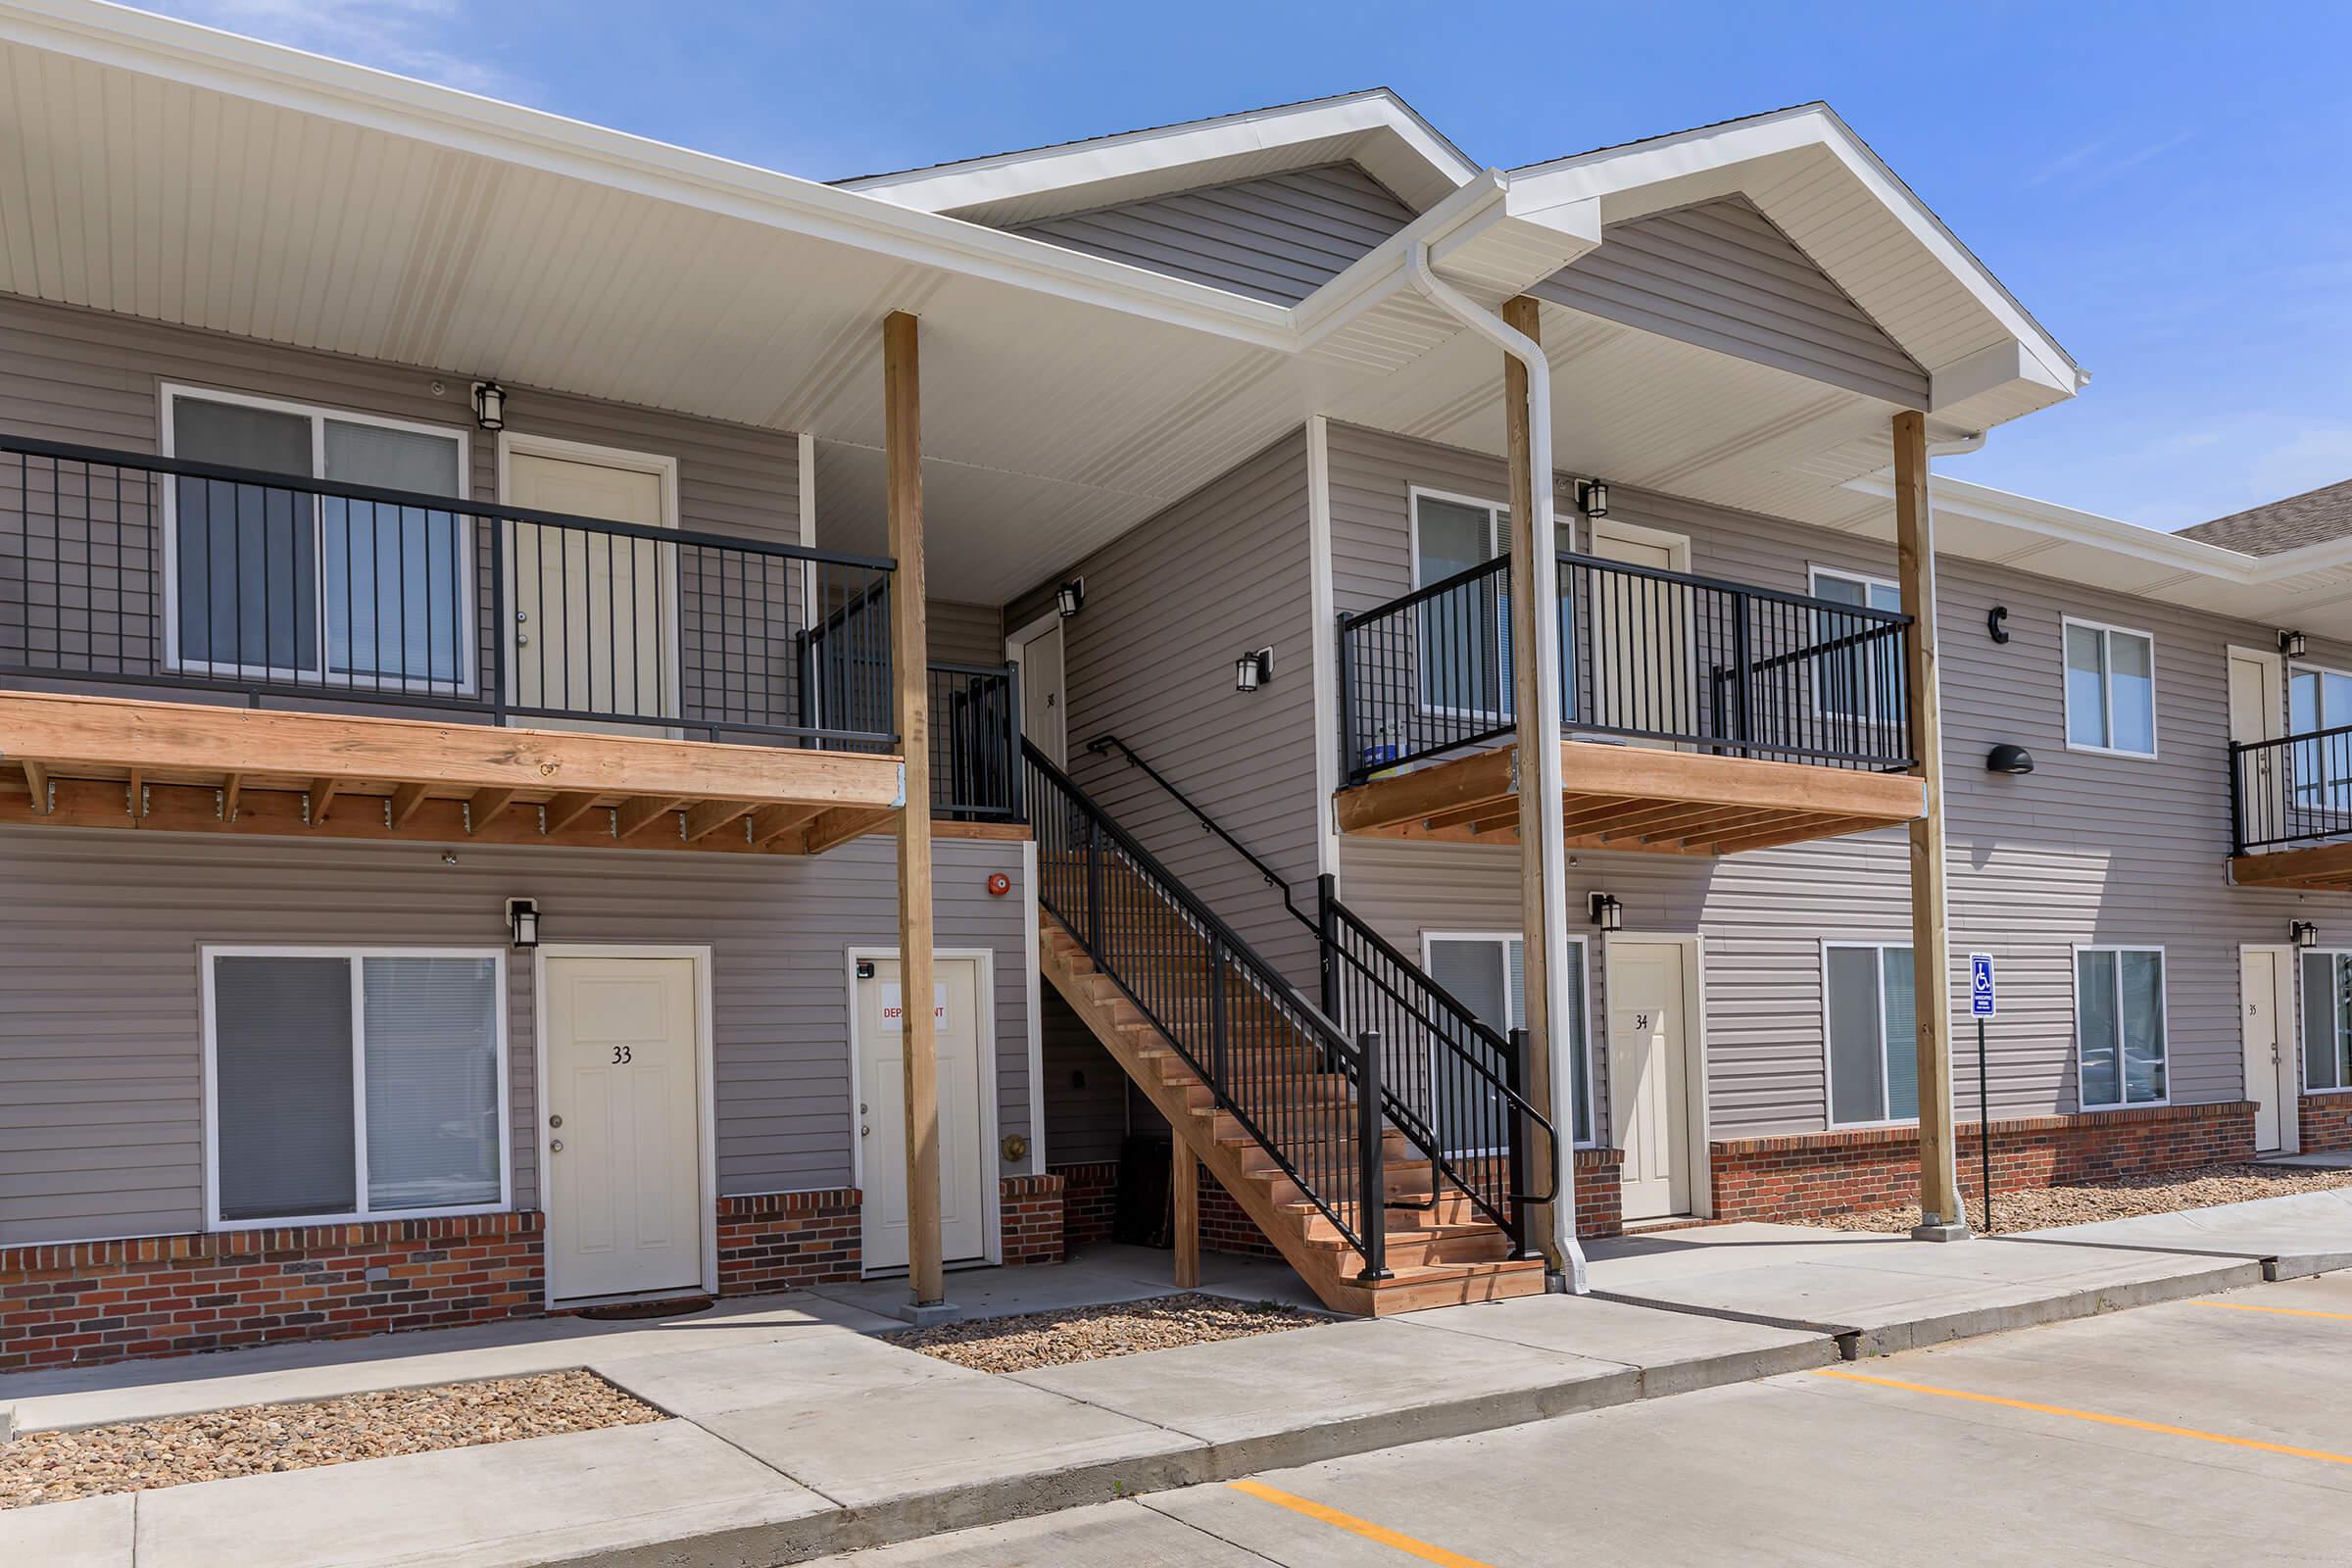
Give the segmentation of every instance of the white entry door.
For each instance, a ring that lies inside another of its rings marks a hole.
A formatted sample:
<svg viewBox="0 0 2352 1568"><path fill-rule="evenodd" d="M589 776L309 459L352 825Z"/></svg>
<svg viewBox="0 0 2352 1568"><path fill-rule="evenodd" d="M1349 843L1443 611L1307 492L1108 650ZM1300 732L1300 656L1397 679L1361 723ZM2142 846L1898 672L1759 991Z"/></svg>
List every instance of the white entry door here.
<svg viewBox="0 0 2352 1568"><path fill-rule="evenodd" d="M1688 734L1698 720L1690 679L1690 652L1694 621L1692 591L1683 584L1644 575L1593 570L1589 595L1592 619L1591 681L1593 722L1617 729ZM1686 572L1690 549L1685 537L1601 518L1591 523L1591 554L1598 559L1665 571ZM1643 741L1636 744L1672 745L1665 741Z"/></svg>
<svg viewBox="0 0 2352 1568"><path fill-rule="evenodd" d="M673 548L652 540L518 521L510 534L508 578L514 598L511 688L518 707L629 719L659 719L676 714L679 673L669 650L676 643L675 563L664 558ZM614 454L609 460L536 450L510 450L505 454L504 499L519 508L656 528L673 526L664 460ZM547 728L561 721L532 718L527 722Z"/></svg>
<svg viewBox="0 0 2352 1568"><path fill-rule="evenodd" d="M987 1250L987 1184L990 1165L982 1094L982 1028L978 958L936 959L933 1008L936 1032L942 1255L949 1262L982 1259ZM857 980L863 1264L867 1272L906 1268L908 1260L901 969L897 959L876 959L871 977Z"/></svg>
<svg viewBox="0 0 2352 1568"><path fill-rule="evenodd" d="M1059 767L1065 764L1066 735L1063 707L1064 669L1064 636L1058 619L1047 629L1013 645L1012 656L1019 668L1022 734Z"/></svg>
<svg viewBox="0 0 2352 1568"><path fill-rule="evenodd" d="M2241 1018L2245 1096L2256 1105L2255 1128L2257 1153L2291 1152L2297 1145L2298 1095L2293 1037L2285 1021L2291 1009L2282 999L2293 995L2286 984L2292 949L2241 948Z"/></svg>
<svg viewBox="0 0 2352 1568"><path fill-rule="evenodd" d="M2276 739L2283 733L2282 662L2277 654L2233 647L2229 652L2229 708L2230 739L2235 743ZM2285 781L2283 747L2258 751L2242 765L2238 781L2247 839L2256 843L2284 835Z"/></svg>
<svg viewBox="0 0 2352 1568"><path fill-rule="evenodd" d="M1629 1221L1691 1213L1690 1107L1692 1102L1690 1022L1686 1016L1685 949L1680 943L1612 940L1608 947L1605 977L1608 1026L1608 1099L1613 1142L1622 1150L1621 1190L1623 1218Z"/></svg>
<svg viewBox="0 0 2352 1568"><path fill-rule="evenodd" d="M547 1251L551 1298L557 1301L702 1290L704 1223L696 964L692 958L550 957L545 960Z"/></svg>

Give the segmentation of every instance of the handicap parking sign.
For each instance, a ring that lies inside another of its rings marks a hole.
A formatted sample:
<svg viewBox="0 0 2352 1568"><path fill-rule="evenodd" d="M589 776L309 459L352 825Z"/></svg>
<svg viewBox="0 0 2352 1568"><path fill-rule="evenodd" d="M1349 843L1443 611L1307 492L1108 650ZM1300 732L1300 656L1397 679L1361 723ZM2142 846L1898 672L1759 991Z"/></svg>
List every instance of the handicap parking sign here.
<svg viewBox="0 0 2352 1568"><path fill-rule="evenodd" d="M1996 1016L1993 956L1988 954L1978 953L1970 955L1971 972L1971 1014L1982 1019Z"/></svg>

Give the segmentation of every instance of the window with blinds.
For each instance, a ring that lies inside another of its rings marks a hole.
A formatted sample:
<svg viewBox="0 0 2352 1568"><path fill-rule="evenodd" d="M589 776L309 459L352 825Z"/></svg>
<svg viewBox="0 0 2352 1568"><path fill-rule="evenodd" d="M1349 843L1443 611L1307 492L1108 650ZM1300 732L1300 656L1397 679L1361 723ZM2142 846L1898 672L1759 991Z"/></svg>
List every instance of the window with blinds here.
<svg viewBox="0 0 2352 1568"><path fill-rule="evenodd" d="M507 1142L504 1107L503 956L493 953L214 951L208 953L214 1223L226 1226L467 1211L498 1207L506 1200Z"/></svg>

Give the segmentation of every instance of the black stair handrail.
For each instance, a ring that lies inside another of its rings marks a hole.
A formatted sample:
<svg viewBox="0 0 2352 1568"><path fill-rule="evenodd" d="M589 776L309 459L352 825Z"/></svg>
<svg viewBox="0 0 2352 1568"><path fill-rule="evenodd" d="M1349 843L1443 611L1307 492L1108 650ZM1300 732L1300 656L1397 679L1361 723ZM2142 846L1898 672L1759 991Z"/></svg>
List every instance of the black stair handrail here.
<svg viewBox="0 0 2352 1568"><path fill-rule="evenodd" d="M1508 1041L1338 900L1333 877L1319 878L1317 917L1300 910L1286 880L1114 733L1106 732L1088 742L1085 750L1100 757L1115 749L1279 891L1285 908L1316 938L1323 991L1319 1008L1328 1019L1340 1016L1339 997L1350 994L1387 1013L1382 1022L1402 1024L1446 1053L1427 1069L1431 1103L1413 1103L1397 1087L1397 1074L1384 1074L1383 1109L1393 1124L1480 1210L1514 1240L1514 1255L1527 1255L1532 1243L1520 1221L1524 1205L1553 1202L1559 1190L1559 1150L1555 1126L1523 1095L1524 1054L1519 1042ZM1487 1094L1496 1102L1473 1107L1467 1117L1504 1135L1502 1157L1447 1151L1436 1123L1443 1119L1435 1102L1440 1081L1451 1088L1457 1101ZM1540 1129L1544 1145L1544 1191L1531 1191L1526 1127ZM1391 972L1385 975L1351 949L1342 935L1360 940ZM1409 1038L1402 1029L1385 1028L1378 1032L1391 1043Z"/></svg>
<svg viewBox="0 0 2352 1568"><path fill-rule="evenodd" d="M1028 802L1039 854L1038 901L1073 937L1101 972L1143 1013L1209 1089L1217 1108L1231 1115L1365 1261L1360 1279L1386 1278L1384 1194L1379 1188L1381 1117L1363 1112L1382 1103L1379 1052L1372 1041L1354 1042L1024 737L1021 752L1031 774ZM1311 1047L1323 1069L1342 1074L1357 1091L1354 1107L1313 1102L1302 1094L1285 1096L1279 1087L1294 1041L1269 1038L1256 1021L1229 1006L1239 990L1271 1004L1292 1033ZM1158 909L1123 903L1108 920L1102 860L1104 845L1153 893ZM1205 940L1205 967L1196 973L1162 948L1170 938ZM1245 1074L1277 1087L1257 1105L1247 1103L1237 1081ZM1066 889L1071 853L1083 854L1083 890ZM1356 1184L1352 1203L1340 1191L1336 1176ZM1188 987L1198 979L1204 987L1198 997Z"/></svg>

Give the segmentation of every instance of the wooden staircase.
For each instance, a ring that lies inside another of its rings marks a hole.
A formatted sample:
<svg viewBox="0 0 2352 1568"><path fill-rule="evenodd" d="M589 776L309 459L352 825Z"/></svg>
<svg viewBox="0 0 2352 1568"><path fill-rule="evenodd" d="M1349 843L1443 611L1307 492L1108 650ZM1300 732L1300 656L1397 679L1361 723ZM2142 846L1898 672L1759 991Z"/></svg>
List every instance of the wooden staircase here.
<svg viewBox="0 0 2352 1568"><path fill-rule="evenodd" d="M1371 1316L1539 1294L1545 1288L1543 1259L1510 1259L1508 1239L1391 1126L1383 1134L1384 1203L1372 1210L1380 1219L1389 1278L1363 1281L1363 1257L1307 1192L1349 1213L1361 1187L1354 1086L1345 1073L1322 1070L1315 1038L1298 1025L1289 1008L1261 993L1222 999L1228 1030L1241 1037L1225 1078L1229 1100L1259 1127L1283 1127L1281 1146L1298 1177L1231 1112L1177 1047L1095 961L1055 914L1041 921L1039 961L1043 972L1208 1170L1325 1303L1336 1311ZM1150 946L1120 952L1120 959L1161 976L1157 991L1171 1018L1186 1010L1184 981L1170 989L1167 974L1200 976L1193 998L1206 1004L1208 942L1184 923L1160 920ZM1134 910L1158 896L1131 872L1113 872L1102 885L1102 901Z"/></svg>

